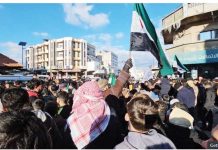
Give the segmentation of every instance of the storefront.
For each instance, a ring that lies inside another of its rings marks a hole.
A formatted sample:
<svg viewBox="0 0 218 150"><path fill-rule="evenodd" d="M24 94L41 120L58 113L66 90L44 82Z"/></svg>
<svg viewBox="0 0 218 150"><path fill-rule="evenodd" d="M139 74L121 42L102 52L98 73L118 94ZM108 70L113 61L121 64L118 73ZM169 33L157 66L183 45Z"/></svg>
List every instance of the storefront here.
<svg viewBox="0 0 218 150"><path fill-rule="evenodd" d="M207 78L211 78L218 77L218 49L209 49L205 50L184 50L173 52L169 54L171 58L171 60L174 56L176 54L179 59L189 70L193 70L194 69L198 70L198 74L199 76L203 76Z"/></svg>

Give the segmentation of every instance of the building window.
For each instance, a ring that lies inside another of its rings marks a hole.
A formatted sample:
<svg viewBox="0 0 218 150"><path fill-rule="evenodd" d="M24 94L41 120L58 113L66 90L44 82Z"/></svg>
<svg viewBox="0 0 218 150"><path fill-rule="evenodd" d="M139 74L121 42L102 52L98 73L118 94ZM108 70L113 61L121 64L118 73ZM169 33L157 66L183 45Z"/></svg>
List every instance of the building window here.
<svg viewBox="0 0 218 150"><path fill-rule="evenodd" d="M58 61L58 68L63 68L63 61Z"/></svg>
<svg viewBox="0 0 218 150"><path fill-rule="evenodd" d="M79 41L77 46L79 46L76 48L80 48L80 44Z"/></svg>
<svg viewBox="0 0 218 150"><path fill-rule="evenodd" d="M57 46L57 48L63 48L63 43L58 43Z"/></svg>
<svg viewBox="0 0 218 150"><path fill-rule="evenodd" d="M218 37L218 30L213 30L212 33L212 39L217 39Z"/></svg>
<svg viewBox="0 0 218 150"><path fill-rule="evenodd" d="M63 52L58 52L58 57L63 57Z"/></svg>
<svg viewBox="0 0 218 150"><path fill-rule="evenodd" d="M75 48L75 42L72 42L72 47Z"/></svg>
<svg viewBox="0 0 218 150"><path fill-rule="evenodd" d="M73 52L73 57L77 56L76 55L76 52L74 50Z"/></svg>
<svg viewBox="0 0 218 150"><path fill-rule="evenodd" d="M78 51L77 53L77 57L80 57L80 53Z"/></svg>
<svg viewBox="0 0 218 150"><path fill-rule="evenodd" d="M218 30L211 30L209 31L201 32L199 35L199 40L203 41L206 40L214 39L218 39Z"/></svg>

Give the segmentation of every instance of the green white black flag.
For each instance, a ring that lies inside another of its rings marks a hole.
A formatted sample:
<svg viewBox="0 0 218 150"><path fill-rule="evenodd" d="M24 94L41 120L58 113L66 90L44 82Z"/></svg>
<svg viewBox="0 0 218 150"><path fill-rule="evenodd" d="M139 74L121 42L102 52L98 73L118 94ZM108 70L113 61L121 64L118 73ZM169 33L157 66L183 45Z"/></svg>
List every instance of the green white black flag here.
<svg viewBox="0 0 218 150"><path fill-rule="evenodd" d="M162 76L169 75L173 74L173 70L167 59L163 50L160 43L158 38L154 27L145 9L143 4L134 4L134 8L132 16L131 33L131 41L130 50L133 51L148 51L155 57L158 62L159 66L161 66L161 74Z"/></svg>
<svg viewBox="0 0 218 150"><path fill-rule="evenodd" d="M177 68L177 71L181 73L188 72L189 70L181 63L176 55L174 57L173 67Z"/></svg>

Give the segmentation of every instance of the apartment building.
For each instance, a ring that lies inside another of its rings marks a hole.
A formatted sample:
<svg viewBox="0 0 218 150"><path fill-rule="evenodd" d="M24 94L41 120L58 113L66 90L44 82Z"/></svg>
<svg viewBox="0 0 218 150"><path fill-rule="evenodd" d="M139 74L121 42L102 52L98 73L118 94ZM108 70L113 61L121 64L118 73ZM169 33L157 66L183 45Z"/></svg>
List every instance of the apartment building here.
<svg viewBox="0 0 218 150"><path fill-rule="evenodd" d="M162 19L162 27L163 25L162 33L164 40L164 44L170 44L170 47L166 50L169 56L173 59L175 54L182 63L186 65L190 70L195 69L193 70L198 70L198 74L205 77L212 78L218 76L217 68L218 64L218 5L210 3L189 3L181 5L182 6L168 15Z"/></svg>
<svg viewBox="0 0 218 150"><path fill-rule="evenodd" d="M98 51L100 52L96 52L96 56L100 59L102 60L102 65L105 69L106 67L107 73L108 73L112 72L116 74L118 74L118 56L112 52L110 51Z"/></svg>
<svg viewBox="0 0 218 150"><path fill-rule="evenodd" d="M67 76L71 76L77 78L83 75L87 68L87 56L88 54L92 55L95 54L95 47L86 41L82 39L77 39L70 37L64 37L64 38L48 40L43 42L43 43L31 46L27 48L26 53L27 68L31 70L43 68L49 70L47 71L53 74L57 74L59 72L60 72Z"/></svg>

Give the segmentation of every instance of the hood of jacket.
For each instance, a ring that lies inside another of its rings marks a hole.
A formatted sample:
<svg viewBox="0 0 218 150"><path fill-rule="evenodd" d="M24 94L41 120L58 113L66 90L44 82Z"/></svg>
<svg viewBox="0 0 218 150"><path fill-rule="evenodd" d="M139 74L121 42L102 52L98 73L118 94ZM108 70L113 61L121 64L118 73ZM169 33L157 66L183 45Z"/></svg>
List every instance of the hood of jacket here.
<svg viewBox="0 0 218 150"><path fill-rule="evenodd" d="M147 133L145 134L134 132L129 132L127 136L125 138L123 142L116 146L116 148L121 149L119 148L132 149L170 149L175 148L175 146L172 142L171 140L170 140L166 137L158 133L157 132L156 130L152 129Z"/></svg>

